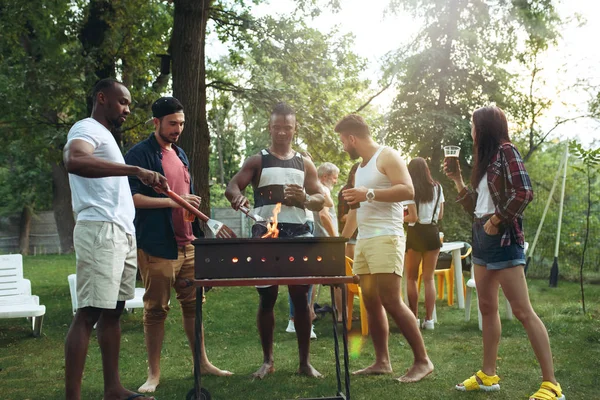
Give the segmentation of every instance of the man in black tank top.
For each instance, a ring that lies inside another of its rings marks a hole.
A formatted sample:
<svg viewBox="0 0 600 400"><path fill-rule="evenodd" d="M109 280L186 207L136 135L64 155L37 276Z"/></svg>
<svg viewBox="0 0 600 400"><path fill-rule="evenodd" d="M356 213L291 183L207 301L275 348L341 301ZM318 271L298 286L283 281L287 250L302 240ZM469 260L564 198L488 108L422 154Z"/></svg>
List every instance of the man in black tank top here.
<svg viewBox="0 0 600 400"><path fill-rule="evenodd" d="M255 212L267 220L271 216L274 206L278 203L282 203L282 209L278 217L281 238L308 235L305 207L315 212L323 209L324 195L318 181L316 168L312 162L292 149L292 140L296 130L295 111L285 103L279 103L273 109L269 122L271 141L270 147L247 159L240 170L228 184L225 194L234 209L238 210L241 206L249 207L249 202L242 192L250 183L254 187ZM253 375L261 379L274 371L273 350L273 341L275 320L273 310L278 294L278 286L257 288L260 298L257 321L263 352L263 364ZM308 294L308 285L289 286L289 291L295 310L295 326L297 334L300 362L299 373L314 377L321 377L320 373L312 367L309 361L311 323ZM259 236L261 232L254 228L253 236Z"/></svg>

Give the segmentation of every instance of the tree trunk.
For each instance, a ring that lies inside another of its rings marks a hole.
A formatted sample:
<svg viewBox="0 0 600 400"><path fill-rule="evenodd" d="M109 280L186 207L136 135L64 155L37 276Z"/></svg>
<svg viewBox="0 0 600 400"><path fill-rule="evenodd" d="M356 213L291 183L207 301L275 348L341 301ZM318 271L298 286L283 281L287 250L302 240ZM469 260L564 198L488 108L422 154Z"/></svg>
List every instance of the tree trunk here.
<svg viewBox="0 0 600 400"><path fill-rule="evenodd" d="M30 240L30 236L32 213L32 207L29 205L24 205L21 214L19 226L19 250L22 255L29 255Z"/></svg>
<svg viewBox="0 0 600 400"><path fill-rule="evenodd" d="M225 184L225 177L224 166L222 136L222 129L220 125L220 118L218 115L215 119L216 134L217 144L218 159L219 165L219 182L223 187Z"/></svg>
<svg viewBox="0 0 600 400"><path fill-rule="evenodd" d="M53 212L59 236L61 249L61 253L71 253L74 251L73 244L73 233L75 222L73 215L71 200L71 192L68 179L68 175L63 163L52 164Z"/></svg>
<svg viewBox="0 0 600 400"><path fill-rule="evenodd" d="M591 183L590 165L587 165L588 191L588 204L586 218L586 231L581 260L580 269L580 285L582 305L582 309L584 314L586 314L585 297L584 291L583 272L585 261L585 257L589 235L590 225L591 199L591 189L592 181Z"/></svg>
<svg viewBox="0 0 600 400"><path fill-rule="evenodd" d="M448 107L448 82L445 77L449 75L452 64L452 47L457 35L459 16L459 12L467 7L466 3L457 0L453 0L448 5L449 15L444 28L446 35L443 45L437 50L443 54L443 62L438 66L439 68L436 78L438 82L438 95L436 107L437 116L434 121L434 129L438 131L437 138L445 138L447 134L445 125L439 115L446 114ZM441 149L437 139L428 150L429 153L423 158L431 157L431 163L438 166L443 160ZM432 168L431 173L436 180L440 180L443 174L439 168Z"/></svg>
<svg viewBox="0 0 600 400"><path fill-rule="evenodd" d="M210 138L206 114L205 47L206 24L212 0L175 0L173 33L171 38L173 91L174 96L180 100L185 108L186 120L186 127L180 143L190 160L190 171L193 179L195 192L202 197L201 209L205 214L210 215L209 172L209 152Z"/></svg>

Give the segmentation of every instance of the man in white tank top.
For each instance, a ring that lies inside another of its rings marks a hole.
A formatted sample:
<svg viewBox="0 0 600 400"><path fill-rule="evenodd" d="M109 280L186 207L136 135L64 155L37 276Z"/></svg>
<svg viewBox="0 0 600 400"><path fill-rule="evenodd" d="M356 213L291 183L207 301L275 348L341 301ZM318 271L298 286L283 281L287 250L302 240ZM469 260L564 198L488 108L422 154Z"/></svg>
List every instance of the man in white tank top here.
<svg viewBox="0 0 600 400"><path fill-rule="evenodd" d="M405 246L405 240L403 226L403 208L400 202L413 199L414 189L405 163L397 151L377 144L371 136L368 126L361 116L350 114L342 119L335 127L335 132L339 134L345 150L352 159L363 158L355 177L355 188L345 190L342 195L352 208L348 215L342 236L350 238L357 227L359 232L355 252L353 272L359 276L364 301L368 316L368 321L376 356L374 364L354 374L373 374L392 373L388 347L389 328L386 313L390 314L411 347L414 355L414 363L406 373L397 380L401 382L417 382L432 372L434 368L428 357L416 318L400 298Z"/></svg>

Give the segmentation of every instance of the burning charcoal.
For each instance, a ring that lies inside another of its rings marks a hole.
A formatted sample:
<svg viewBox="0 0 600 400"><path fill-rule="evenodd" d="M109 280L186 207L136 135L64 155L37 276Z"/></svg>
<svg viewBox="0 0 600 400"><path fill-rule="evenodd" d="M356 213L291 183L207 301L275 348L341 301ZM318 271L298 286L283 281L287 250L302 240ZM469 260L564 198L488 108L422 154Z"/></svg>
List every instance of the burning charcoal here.
<svg viewBox="0 0 600 400"><path fill-rule="evenodd" d="M267 227L264 225L258 224L256 224L252 226L252 237L261 237L267 233Z"/></svg>

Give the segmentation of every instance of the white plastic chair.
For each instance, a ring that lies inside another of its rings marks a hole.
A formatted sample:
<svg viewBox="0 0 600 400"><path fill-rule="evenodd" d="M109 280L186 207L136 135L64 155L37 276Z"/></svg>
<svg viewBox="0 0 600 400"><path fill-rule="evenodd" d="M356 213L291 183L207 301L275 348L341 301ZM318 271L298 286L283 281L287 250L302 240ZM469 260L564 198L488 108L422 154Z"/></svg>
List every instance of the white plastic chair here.
<svg viewBox="0 0 600 400"><path fill-rule="evenodd" d="M43 320L46 309L45 305L39 305L39 297L31 294L31 281L23 278L23 266L22 255L18 254L12 255L0 255L0 318L27 318L32 324L33 337L38 337L41 335Z"/></svg>
<svg viewBox="0 0 600 400"><path fill-rule="evenodd" d="M473 293L476 289L473 266L471 266L471 278L467 281L466 286L465 311L465 321L470 321L471 304ZM507 298L506 301L506 317L509 321L513 319L513 314L512 309ZM479 329L482 330L482 317L480 309L478 303L478 321ZM529 242L525 242L524 247L524 253L526 254L529 246Z"/></svg>
<svg viewBox="0 0 600 400"><path fill-rule="evenodd" d="M143 297L145 293L145 288L135 288L135 295L134 299L128 300L125 303L125 310L132 313L135 308L143 308ZM68 280L71 296L72 310L74 316L78 308L77 297L77 293L76 274L71 274L68 276Z"/></svg>

